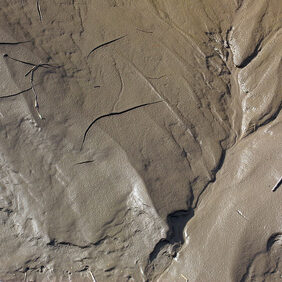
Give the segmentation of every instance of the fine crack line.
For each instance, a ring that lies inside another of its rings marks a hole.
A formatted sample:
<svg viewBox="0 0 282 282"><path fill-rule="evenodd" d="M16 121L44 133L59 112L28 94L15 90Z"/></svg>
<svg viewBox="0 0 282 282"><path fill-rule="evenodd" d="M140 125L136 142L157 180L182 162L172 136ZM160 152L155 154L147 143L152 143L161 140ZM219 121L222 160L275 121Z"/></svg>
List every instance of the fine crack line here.
<svg viewBox="0 0 282 282"><path fill-rule="evenodd" d="M165 75L161 75L163 76L155 77L145 76L147 80L148 79L157 80L162 78L167 76Z"/></svg>
<svg viewBox="0 0 282 282"><path fill-rule="evenodd" d="M94 162L94 160L85 160L87 161L82 161L74 164L77 165L86 164Z"/></svg>
<svg viewBox="0 0 282 282"><path fill-rule="evenodd" d="M123 92L124 86L124 84L121 73L120 72L116 65L116 61L115 64L115 68L119 77L120 81L121 84L120 89L117 100L116 101L113 106L112 111L115 111L116 106L119 102L121 98Z"/></svg>
<svg viewBox="0 0 282 282"><path fill-rule="evenodd" d="M4 96L0 96L0 99L12 97L17 96L21 94L29 91L32 90L32 87L25 89L17 93Z"/></svg>
<svg viewBox="0 0 282 282"><path fill-rule="evenodd" d="M136 29L136 30L142 32L152 34L153 32L154 31L149 31L137 28Z"/></svg>
<svg viewBox="0 0 282 282"><path fill-rule="evenodd" d="M146 78L140 70L130 61L126 58L122 56L132 68L136 71L137 75L139 75L141 79L145 81L146 85L147 83L148 85L158 98L162 99L165 103L167 107L172 114L181 124L185 125L185 122L187 122L187 120L176 107L172 108L164 95L161 95L161 92L158 92L158 91L154 85L150 82L148 78Z"/></svg>
<svg viewBox="0 0 282 282"><path fill-rule="evenodd" d="M84 142L85 142L87 135L87 134L92 126L99 120L103 118L111 116L120 115L127 112L131 111L135 109L140 108L145 106L154 104L158 103L163 102L163 100L159 100L161 101L157 101L148 103L141 104L127 109L119 112L113 112L106 114L100 116L93 120L90 124L85 131L82 142L81 146L81 150L82 150Z"/></svg>
<svg viewBox="0 0 282 282"><path fill-rule="evenodd" d="M34 82L34 74L36 69L37 71L38 67L36 66L32 68L32 70L27 73L30 73L31 72L30 83L31 83L31 87L35 97L34 103L34 107L40 119L43 119L39 111L38 95L37 94L35 90L33 80Z"/></svg>
<svg viewBox="0 0 282 282"><path fill-rule="evenodd" d="M104 46L108 45L125 37L128 35L124 35L122 36L107 42L101 44L96 47L90 51L88 55L87 54L87 58L95 51L100 48Z"/></svg>

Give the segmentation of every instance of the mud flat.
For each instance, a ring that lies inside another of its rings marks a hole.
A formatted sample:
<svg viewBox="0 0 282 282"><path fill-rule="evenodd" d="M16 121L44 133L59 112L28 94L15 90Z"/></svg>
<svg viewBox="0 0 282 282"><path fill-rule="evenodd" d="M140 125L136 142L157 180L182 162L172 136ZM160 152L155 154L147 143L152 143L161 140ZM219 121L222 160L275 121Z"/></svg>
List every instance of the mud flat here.
<svg viewBox="0 0 282 282"><path fill-rule="evenodd" d="M279 281L281 277L282 235L281 104L282 6L279 0L238 1L150 0L139 1L125 0L52 0L48 1L0 0L0 147L0 279L6 281L186 281Z"/></svg>

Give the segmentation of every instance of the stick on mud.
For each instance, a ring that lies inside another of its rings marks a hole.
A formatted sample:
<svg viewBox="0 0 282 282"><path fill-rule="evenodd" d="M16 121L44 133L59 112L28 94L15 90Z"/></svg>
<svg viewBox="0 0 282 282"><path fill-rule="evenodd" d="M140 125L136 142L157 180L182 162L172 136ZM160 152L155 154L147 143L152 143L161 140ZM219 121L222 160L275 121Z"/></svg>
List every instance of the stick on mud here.
<svg viewBox="0 0 282 282"><path fill-rule="evenodd" d="M0 45L16 45L28 43L33 42L30 40L26 41L22 41L14 42L0 42Z"/></svg>
<svg viewBox="0 0 282 282"><path fill-rule="evenodd" d="M0 96L0 99L13 97L16 96L17 96L24 93L29 91L32 90L32 87L25 89L17 93L7 95L3 96Z"/></svg>
<svg viewBox="0 0 282 282"><path fill-rule="evenodd" d="M280 178L276 184L272 189L272 192L274 192L281 186L282 182L282 177L280 177Z"/></svg>
<svg viewBox="0 0 282 282"><path fill-rule="evenodd" d="M39 0L37 0L36 3L38 13L41 23L42 21L42 15L40 5Z"/></svg>
<svg viewBox="0 0 282 282"><path fill-rule="evenodd" d="M82 142L81 146L81 150L82 150L84 142L85 142L87 135L87 134L93 125L99 120L103 118L111 116L120 115L122 114L133 110L139 108L154 104L158 103L163 102L163 100L159 100L161 101L158 101L142 104L135 106L119 112L113 112L106 114L100 116L93 120L90 124L85 131Z"/></svg>
<svg viewBox="0 0 282 282"><path fill-rule="evenodd" d="M35 71L41 67L44 68L58 68L61 66L54 66L46 63L40 64L35 64L30 62L24 61L11 57L7 54L4 54L3 56L4 58L8 58L14 61L27 65L32 66L32 67L25 75L26 78L29 74L31 74L30 81L31 86L29 90L33 90L31 91L33 92L35 97L34 104L35 109L40 119L44 119L43 118L40 113L39 110L38 96L35 89L34 84L34 75ZM16 95L14 94L12 94L13 96L19 95L17 92Z"/></svg>
<svg viewBox="0 0 282 282"><path fill-rule="evenodd" d="M4 58L8 58L17 62L18 62L28 65L32 66L36 66L37 65L29 62L24 61L11 57L7 54L4 54L3 56Z"/></svg>
<svg viewBox="0 0 282 282"><path fill-rule="evenodd" d="M94 282L96 282L96 280L94 276L90 270L89 272L91 277L93 281Z"/></svg>
<svg viewBox="0 0 282 282"><path fill-rule="evenodd" d="M236 210L239 215L245 219L248 220L246 216L239 210Z"/></svg>
<svg viewBox="0 0 282 282"><path fill-rule="evenodd" d="M125 36L122 36L112 40L99 45L90 51L88 55L87 54L87 58L95 51L100 48L110 44L123 38L127 36L128 35L123 35Z"/></svg>

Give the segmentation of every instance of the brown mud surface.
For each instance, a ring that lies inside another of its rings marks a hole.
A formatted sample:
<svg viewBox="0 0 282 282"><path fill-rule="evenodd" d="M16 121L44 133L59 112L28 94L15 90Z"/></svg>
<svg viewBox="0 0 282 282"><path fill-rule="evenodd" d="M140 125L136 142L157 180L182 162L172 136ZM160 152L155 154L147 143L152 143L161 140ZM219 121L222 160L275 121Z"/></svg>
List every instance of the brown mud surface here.
<svg viewBox="0 0 282 282"><path fill-rule="evenodd" d="M282 118L280 113L282 102L281 82L282 78L282 0L66 0L0 0L0 281L259 281L282 281Z"/></svg>

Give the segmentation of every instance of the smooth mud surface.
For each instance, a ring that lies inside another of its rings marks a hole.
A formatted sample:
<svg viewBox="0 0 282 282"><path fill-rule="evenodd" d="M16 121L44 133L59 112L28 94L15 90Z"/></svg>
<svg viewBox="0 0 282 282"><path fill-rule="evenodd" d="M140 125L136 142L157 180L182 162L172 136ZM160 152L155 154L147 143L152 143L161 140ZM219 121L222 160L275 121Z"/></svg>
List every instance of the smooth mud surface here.
<svg viewBox="0 0 282 282"><path fill-rule="evenodd" d="M281 112L282 4L280 0L78 0L0 0L0 269L0 281L200 281L282 281L282 121Z"/></svg>

